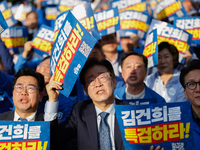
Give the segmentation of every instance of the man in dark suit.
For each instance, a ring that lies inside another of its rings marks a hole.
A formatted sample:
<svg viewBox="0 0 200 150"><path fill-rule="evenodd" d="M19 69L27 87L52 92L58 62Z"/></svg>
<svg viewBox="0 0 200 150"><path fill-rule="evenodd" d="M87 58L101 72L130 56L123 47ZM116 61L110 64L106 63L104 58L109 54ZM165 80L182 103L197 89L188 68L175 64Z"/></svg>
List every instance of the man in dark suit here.
<svg viewBox="0 0 200 150"><path fill-rule="evenodd" d="M10 111L0 114L0 120L19 121L25 119L28 121L44 121L43 114L38 112L37 110L39 102L42 101L44 88L45 87L44 78L42 74L38 73L31 69L27 68L22 68L24 69L20 69L14 77L12 84L13 92L13 102L15 106L15 110L14 111Z"/></svg>
<svg viewBox="0 0 200 150"><path fill-rule="evenodd" d="M101 143L99 139L100 127L101 118L99 114L102 112L106 112L109 113L107 119L110 131L109 130L110 145L110 149L124 150L123 142L117 121L115 115L114 104L121 105L127 104L125 102L115 99L114 94L114 89L116 86L116 81L114 73L112 66L109 61L105 60L100 61L95 58L90 58L86 63L81 72L80 77L81 82L87 95L89 95L92 100L81 101L74 105L70 117L66 121L62 123L57 126L56 122L51 134L51 138L52 146L54 142L56 147L51 147L51 149L59 149L59 147L65 147L68 141L76 137L78 141L78 149L86 150L96 150L101 149ZM61 82L53 81L54 75L46 87L49 97L49 101L46 108L45 115L52 113L53 109L47 106L49 104L56 104L59 93L56 89L61 89ZM47 110L51 110L48 114Z"/></svg>
<svg viewBox="0 0 200 150"><path fill-rule="evenodd" d="M55 74L51 77L49 84L46 85L46 89L49 96L49 100L46 104L45 115L45 120L52 121L51 132L51 149L64 149L69 141L77 137L78 145L78 150L124 150L124 147L119 127L116 118L114 105L124 105L128 103L115 99L114 94L114 90L116 86L116 81L114 73L112 66L110 62L106 60L99 60L96 58L90 58L86 63L83 68L80 74L80 80L83 85L86 94L90 96L91 100L82 101L75 104L72 109L70 116L62 123L58 124L56 120L56 115L58 102L57 101L60 92L56 89L62 89L62 83L57 81L53 81ZM105 120L103 114L105 114Z"/></svg>

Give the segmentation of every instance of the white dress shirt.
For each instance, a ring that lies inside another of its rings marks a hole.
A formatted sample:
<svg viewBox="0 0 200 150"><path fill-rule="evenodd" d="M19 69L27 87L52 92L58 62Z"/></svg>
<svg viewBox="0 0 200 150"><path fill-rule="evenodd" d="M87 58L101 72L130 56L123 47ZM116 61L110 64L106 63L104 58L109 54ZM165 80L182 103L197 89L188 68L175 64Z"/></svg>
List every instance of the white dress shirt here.
<svg viewBox="0 0 200 150"><path fill-rule="evenodd" d="M35 112L31 115L26 118L28 122L29 121L35 121L35 116L37 112L38 111ZM14 117L14 121L19 121L20 116L18 115L16 111L15 110Z"/></svg>

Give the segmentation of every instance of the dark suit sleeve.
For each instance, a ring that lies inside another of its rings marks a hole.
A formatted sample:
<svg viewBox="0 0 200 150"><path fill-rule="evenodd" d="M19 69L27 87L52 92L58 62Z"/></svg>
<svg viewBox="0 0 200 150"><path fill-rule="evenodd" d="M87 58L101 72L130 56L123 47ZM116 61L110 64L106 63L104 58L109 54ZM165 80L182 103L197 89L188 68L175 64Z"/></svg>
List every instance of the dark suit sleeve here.
<svg viewBox="0 0 200 150"><path fill-rule="evenodd" d="M76 107L73 107L70 116L63 122L59 122L56 118L56 120L51 121L51 136L50 140L51 144L51 150L54 150L63 149L63 147L67 147L68 144L71 140L76 138L77 136L77 124L76 111Z"/></svg>

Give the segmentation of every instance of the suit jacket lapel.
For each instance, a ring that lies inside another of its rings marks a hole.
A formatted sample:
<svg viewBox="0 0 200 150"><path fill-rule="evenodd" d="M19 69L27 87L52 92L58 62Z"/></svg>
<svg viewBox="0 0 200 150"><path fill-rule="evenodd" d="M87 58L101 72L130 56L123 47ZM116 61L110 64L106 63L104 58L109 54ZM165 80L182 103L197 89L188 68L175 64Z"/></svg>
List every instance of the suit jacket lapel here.
<svg viewBox="0 0 200 150"><path fill-rule="evenodd" d="M93 103L92 103L87 107L89 108L85 109L85 113L86 117L85 115L86 120L87 128L89 134L90 140L91 138L91 144L92 142L93 148L94 150L98 150L98 135L97 122L96 111Z"/></svg>

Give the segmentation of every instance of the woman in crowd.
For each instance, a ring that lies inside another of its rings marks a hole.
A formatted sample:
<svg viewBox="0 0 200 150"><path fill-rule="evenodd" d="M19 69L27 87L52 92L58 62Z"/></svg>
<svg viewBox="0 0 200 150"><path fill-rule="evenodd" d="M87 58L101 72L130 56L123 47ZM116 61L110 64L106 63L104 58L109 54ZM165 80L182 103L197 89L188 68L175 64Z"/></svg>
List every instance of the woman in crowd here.
<svg viewBox="0 0 200 150"><path fill-rule="evenodd" d="M181 85L179 81L179 79L180 71L179 71L176 69L179 63L179 54L177 48L173 45L170 44L166 42L163 42L159 44L158 49L158 63L156 67L157 67L158 71L154 73L147 77L146 84L149 87L155 91L159 94L164 98L166 102L180 102L187 101L184 94L184 90Z"/></svg>

